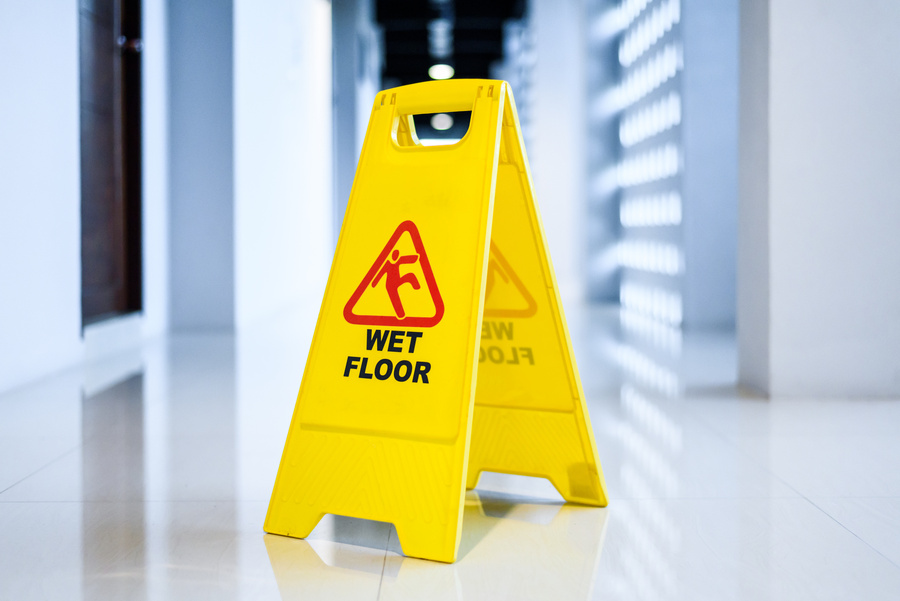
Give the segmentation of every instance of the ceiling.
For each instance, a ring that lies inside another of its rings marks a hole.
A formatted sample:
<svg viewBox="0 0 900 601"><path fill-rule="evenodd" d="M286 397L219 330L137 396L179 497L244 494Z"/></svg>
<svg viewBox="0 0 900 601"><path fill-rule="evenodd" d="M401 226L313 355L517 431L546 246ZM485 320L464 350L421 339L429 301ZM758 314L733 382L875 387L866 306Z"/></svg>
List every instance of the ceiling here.
<svg viewBox="0 0 900 601"><path fill-rule="evenodd" d="M488 78L491 63L501 59L503 54L503 22L512 19L522 19L527 0L376 0L376 19L384 33L384 60L382 76L385 87L390 87L429 80L428 69L435 64L450 64L455 70L455 78Z"/></svg>

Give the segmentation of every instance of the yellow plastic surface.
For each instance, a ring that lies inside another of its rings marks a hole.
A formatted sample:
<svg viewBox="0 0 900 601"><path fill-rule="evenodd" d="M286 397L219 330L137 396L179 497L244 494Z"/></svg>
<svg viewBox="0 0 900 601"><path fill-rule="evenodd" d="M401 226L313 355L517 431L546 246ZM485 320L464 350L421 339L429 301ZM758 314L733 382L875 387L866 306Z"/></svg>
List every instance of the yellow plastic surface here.
<svg viewBox="0 0 900 601"><path fill-rule="evenodd" d="M482 470L548 477L567 501L606 506L605 488L535 201L514 103L506 82L486 80L450 80L410 85L381 92L376 98L265 524L266 532L305 538L326 513L392 522L406 555L448 562L455 561L459 544L465 486L474 487ZM471 110L470 128L462 140L451 146L422 147L415 134L412 114Z"/></svg>

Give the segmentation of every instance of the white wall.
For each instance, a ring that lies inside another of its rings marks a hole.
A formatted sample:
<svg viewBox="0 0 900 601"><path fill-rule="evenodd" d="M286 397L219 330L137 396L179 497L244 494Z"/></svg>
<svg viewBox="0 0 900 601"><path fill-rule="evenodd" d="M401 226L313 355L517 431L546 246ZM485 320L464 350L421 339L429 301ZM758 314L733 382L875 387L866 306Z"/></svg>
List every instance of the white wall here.
<svg viewBox="0 0 900 601"><path fill-rule="evenodd" d="M326 0L236 0L234 11L234 137L235 319L238 328L301 302L308 295L321 298L332 251L332 104L331 4Z"/></svg>
<svg viewBox="0 0 900 601"><path fill-rule="evenodd" d="M681 36L685 63L681 83L683 117L681 126L684 161L682 174L684 271L683 288L684 327L691 329L733 329L735 320L735 287L738 175L738 0L682 0Z"/></svg>
<svg viewBox="0 0 900 601"><path fill-rule="evenodd" d="M739 179L736 323L739 363L739 378L742 384L763 390L769 390L770 372L770 290L769 195L769 35L769 3L741 0L740 17Z"/></svg>
<svg viewBox="0 0 900 601"><path fill-rule="evenodd" d="M325 0L263 5L246 2L235 8L246 21L234 31L231 8L221 11L222 4L147 0L144 4L144 210L144 338L167 332L171 290L173 319L177 328L231 328L292 304L305 294L320 296L331 255L331 85L330 6ZM0 286L0 392L83 360L80 308L80 174L77 7L66 3L0 3L0 81L5 82L0 98ZM241 45L234 57L242 80L232 86L231 45L236 37ZM233 123L246 145L233 153L229 135ZM33 43L37 39L54 39L51 45ZM239 317L235 317L234 298L239 297ZM170 212L169 191L177 195ZM232 91L239 108L231 109ZM239 191L231 192L236 179Z"/></svg>
<svg viewBox="0 0 900 601"><path fill-rule="evenodd" d="M900 394L900 129L900 63L896 61L897 33L900 29L900 4L885 0L822 3L815 0L779 0L761 8L756 0L742 1L742 78L741 199L739 295L740 376L743 382L778 395L871 396Z"/></svg>
<svg viewBox="0 0 900 601"><path fill-rule="evenodd" d="M170 258L170 318L173 329L234 329L234 279L233 66L233 10L231 1L169 0L167 7L169 34L169 128Z"/></svg>
<svg viewBox="0 0 900 601"><path fill-rule="evenodd" d="M332 31L334 55L333 92L334 97L333 112L334 201L333 205L334 245L337 240L349 198L374 99L381 86L380 75L381 71L379 45L374 20L373 0L332 0Z"/></svg>
<svg viewBox="0 0 900 601"><path fill-rule="evenodd" d="M5 82L0 97L0 304L0 392L79 363L85 355L81 329L81 227L78 8L70 2L0 3L0 81ZM167 331L167 210L168 196L166 166L166 29L164 0L144 1L143 103L144 167L143 229L144 285L143 338L157 336ZM35 44L38 38L55 40L53 44Z"/></svg>
<svg viewBox="0 0 900 601"><path fill-rule="evenodd" d="M76 362L81 355L80 195L78 13L77 3L60 0L49 2L0 2L0 79L3 83L0 95L0 390L4 390Z"/></svg>
<svg viewBox="0 0 900 601"><path fill-rule="evenodd" d="M169 249L168 226L169 211L168 150L168 49L167 8L165 0L143 0L143 37L144 43L142 68L143 80L143 107L142 124L143 146L143 332L145 338L163 335L168 329L169 307Z"/></svg>
<svg viewBox="0 0 900 601"><path fill-rule="evenodd" d="M582 0L532 0L530 7L530 21L534 31L536 62L534 70L533 106L533 143L528 149L534 180L536 199L539 206L561 295L564 300L581 300L584 296L584 263L585 247L583 226L586 209L584 190L585 166L584 78L584 8Z"/></svg>

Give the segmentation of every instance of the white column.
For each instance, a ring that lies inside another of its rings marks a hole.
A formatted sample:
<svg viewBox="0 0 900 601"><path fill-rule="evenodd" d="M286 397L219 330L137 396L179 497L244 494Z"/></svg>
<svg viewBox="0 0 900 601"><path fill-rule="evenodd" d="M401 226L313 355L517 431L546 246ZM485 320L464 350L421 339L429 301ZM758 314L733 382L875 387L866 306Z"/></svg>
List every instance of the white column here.
<svg viewBox="0 0 900 601"><path fill-rule="evenodd" d="M143 141L143 291L143 327L145 337L157 336L167 331L169 318L169 200L168 160L169 152L168 127L168 33L167 4L165 0L145 0L142 5L143 15L143 115L142 131Z"/></svg>
<svg viewBox="0 0 900 601"><path fill-rule="evenodd" d="M730 331L735 327L735 266L737 219L738 70L738 0L682 0L681 34L684 56L684 67L681 77L682 112L681 139L684 165L681 188L683 207L682 235L685 264L682 287L683 295L684 327L693 330L724 329Z"/></svg>
<svg viewBox="0 0 900 601"><path fill-rule="evenodd" d="M322 297L333 250L332 233L332 79L331 4L326 0L236 0L234 28L234 258L235 322L238 329L309 300L317 307Z"/></svg>
<svg viewBox="0 0 900 601"><path fill-rule="evenodd" d="M0 358L0 392L80 361L82 354L81 332L80 191L78 6L70 2L35 3L1 2L0 7L0 117Z"/></svg>
<svg viewBox="0 0 900 601"><path fill-rule="evenodd" d="M169 130L170 224L170 316L172 329L234 329L234 254L233 10L231 0L216 2L169 0Z"/></svg>
<svg viewBox="0 0 900 601"><path fill-rule="evenodd" d="M334 53L333 72L334 88L333 122L334 138L334 209L333 213L334 231L334 245L337 241L352 187L374 100L381 87L380 76L381 70L377 28L374 23L374 0L332 0L332 38Z"/></svg>
<svg viewBox="0 0 900 601"><path fill-rule="evenodd" d="M235 330L313 298L320 300L332 252L332 77L331 4L326 0L227 0L223 2L169 0L170 61L171 321L174 330L195 329Z"/></svg>
<svg viewBox="0 0 900 601"><path fill-rule="evenodd" d="M552 261L563 300L580 300L584 295L584 225L586 209L583 185L585 174L584 71L584 9L582 0L535 0L530 7L530 20L534 29L536 60L534 73L533 114L533 144L527 149L534 179L536 197L548 241Z"/></svg>
<svg viewBox="0 0 900 601"><path fill-rule="evenodd" d="M738 327L741 383L778 395L871 396L900 395L900 118L900 63L895 59L900 28L900 3L880 1L822 3L817 0L741 0L741 129L738 303Z"/></svg>

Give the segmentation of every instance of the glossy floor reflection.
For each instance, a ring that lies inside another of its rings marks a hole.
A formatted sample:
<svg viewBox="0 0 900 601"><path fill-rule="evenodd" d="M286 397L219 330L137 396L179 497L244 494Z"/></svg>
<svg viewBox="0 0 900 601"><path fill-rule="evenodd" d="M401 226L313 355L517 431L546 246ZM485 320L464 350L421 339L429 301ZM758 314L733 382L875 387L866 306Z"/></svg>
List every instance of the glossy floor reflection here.
<svg viewBox="0 0 900 601"><path fill-rule="evenodd" d="M0 395L0 599L867 599L900 599L900 400L759 399L736 392L734 341L718 335L684 337L679 330L632 314L569 307L569 319L612 504L605 510L563 504L549 482L541 480L484 473L477 490L467 494L459 562L449 565L405 558L392 525L328 515L306 541L263 534L262 525L314 323L315 310L279 319L234 338L222 335L180 336Z"/></svg>

